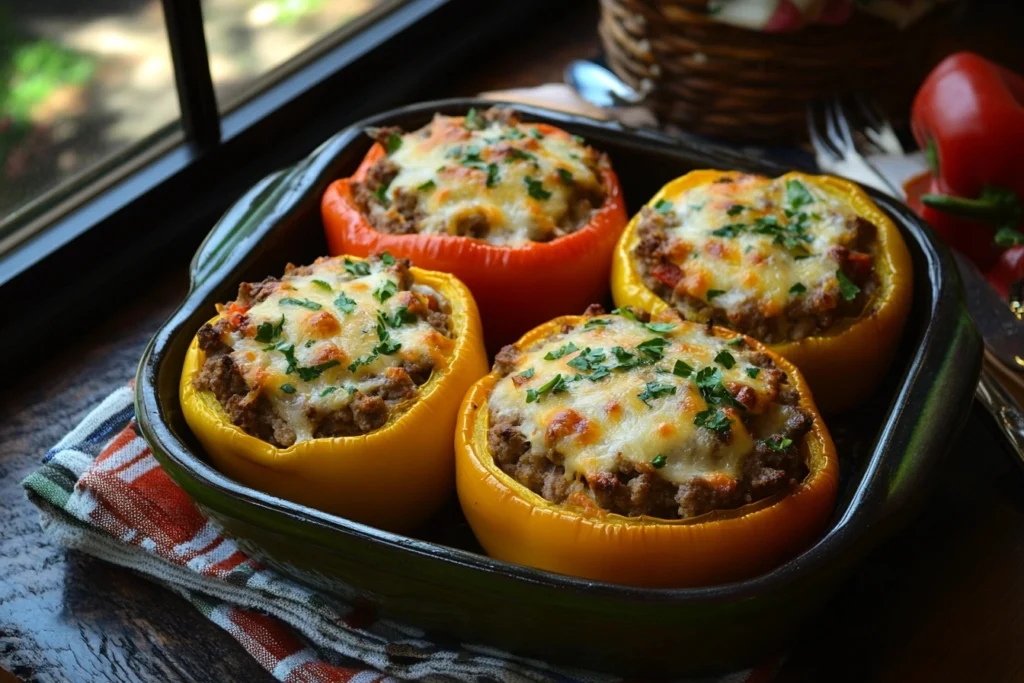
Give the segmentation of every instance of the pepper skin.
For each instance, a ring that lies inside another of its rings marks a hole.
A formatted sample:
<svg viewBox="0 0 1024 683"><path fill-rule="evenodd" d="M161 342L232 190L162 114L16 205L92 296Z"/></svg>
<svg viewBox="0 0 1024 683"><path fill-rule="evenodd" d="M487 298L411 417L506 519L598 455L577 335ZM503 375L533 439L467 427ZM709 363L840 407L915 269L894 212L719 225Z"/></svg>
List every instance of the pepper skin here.
<svg viewBox="0 0 1024 683"><path fill-rule="evenodd" d="M768 346L771 350L795 364L806 378L822 411L828 414L848 409L864 399L875 389L893 358L911 305L913 286L913 275L910 255L897 227L860 187L851 182L829 176L815 176L793 172L781 177L797 180L820 189L848 204L856 213L876 226L878 247L873 264L879 281L879 290L858 319L836 332ZM646 286L634 263L633 250L638 242L639 213L630 222L616 246L612 268L612 294L617 307L631 306L657 313L669 305ZM694 187L712 182L727 171L700 169L667 183L648 203L652 208L659 200L676 196Z"/></svg>
<svg viewBox="0 0 1024 683"><path fill-rule="evenodd" d="M322 199L322 212L329 252L333 254L348 253L363 256L382 251L410 259L422 267L455 274L470 288L480 308L489 348L495 351L539 323L555 316L584 309L588 304L606 299L608 286L607 276L615 243L627 220L621 188L615 173L609 168L602 170L602 179L607 192L604 204L594 212L589 223L579 230L548 242L538 242L513 248L489 244L480 240L460 236L427 234L398 235L379 232L368 221L354 202L350 182L363 179L374 163L387 152L376 142L351 178L337 180L329 186ZM530 124L546 135L560 131L556 127L542 124Z"/></svg>
<svg viewBox="0 0 1024 683"><path fill-rule="evenodd" d="M180 399L185 419L217 469L241 483L270 494L366 524L393 531L413 530L441 506L451 493L453 482L452 437L459 404L468 387L488 371L477 307L468 289L454 276L411 267L415 283L429 285L450 302L456 341L446 368L436 371L424 385L412 406L375 431L360 436L323 438L301 441L286 449L276 448L234 426L212 392L197 391L191 382L206 360L195 337L186 354L180 385Z"/></svg>
<svg viewBox="0 0 1024 683"><path fill-rule="evenodd" d="M757 575L798 554L824 530L837 496L838 462L835 447L805 381L793 365L747 337L752 346L767 353L786 374L800 397L800 406L814 417L813 426L804 438L809 474L792 492L740 508L683 520L622 516L593 507L585 508L551 503L510 478L494 462L488 447L488 396L500 376L493 372L474 384L463 402L456 432L456 481L461 507L478 541L488 554L498 559L583 578L636 586L676 588L728 582ZM579 324L583 317L565 316L541 325L521 338L516 345L525 349L556 333L564 323ZM717 336L738 336L723 328L714 328Z"/></svg>
<svg viewBox="0 0 1024 683"><path fill-rule="evenodd" d="M963 250L983 269L990 267L998 257L998 250L980 250L973 244L982 239L989 244L994 239L1003 248L1024 242L1024 104L1024 77L973 53L961 52L947 57L927 77L916 95L912 112L912 128L917 142L927 153L936 183L921 199L928 211L922 214L953 245Z"/></svg>

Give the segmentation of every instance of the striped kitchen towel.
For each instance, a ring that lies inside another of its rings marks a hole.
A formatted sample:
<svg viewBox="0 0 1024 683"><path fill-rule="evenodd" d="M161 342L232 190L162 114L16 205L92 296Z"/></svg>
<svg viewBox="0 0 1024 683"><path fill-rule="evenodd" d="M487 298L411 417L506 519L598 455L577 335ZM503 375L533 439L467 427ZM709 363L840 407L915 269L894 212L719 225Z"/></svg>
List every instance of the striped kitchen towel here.
<svg viewBox="0 0 1024 683"><path fill-rule="evenodd" d="M294 582L249 557L202 514L159 465L135 427L132 389L128 386L115 391L45 455L42 467L22 482L31 501L40 508L42 528L53 539L65 546L135 570L188 599L203 615L227 631L278 680L292 683L367 682L399 679L481 681L615 681L614 677L591 672L562 669L470 644L444 648L429 641L420 630L380 619ZM717 683L763 683L773 678L777 662L711 680Z"/></svg>

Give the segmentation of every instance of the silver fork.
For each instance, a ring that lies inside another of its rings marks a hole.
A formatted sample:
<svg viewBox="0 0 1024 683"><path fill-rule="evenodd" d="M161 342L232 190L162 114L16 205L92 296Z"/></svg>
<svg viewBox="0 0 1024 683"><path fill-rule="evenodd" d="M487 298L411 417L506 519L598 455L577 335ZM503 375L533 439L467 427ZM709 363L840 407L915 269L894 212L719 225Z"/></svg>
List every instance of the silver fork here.
<svg viewBox="0 0 1024 683"><path fill-rule="evenodd" d="M856 129L851 121L856 115L846 109L838 97L827 101L814 103L808 109L809 134L821 170L845 176L862 184L871 186L899 199L906 199L903 189L894 185L861 153L855 139L867 140L870 144L861 143L865 147L896 156L903 155L903 150L892 128L874 105L861 98L856 106L864 124ZM1018 457L1018 464L1024 465L1024 415L1021 408L1003 386L989 367L983 366L975 396L991 415ZM966 287L989 287L980 277L973 278L966 272L961 275ZM976 289L968 292L984 296L987 292ZM978 311L972 309L972 315L979 315Z"/></svg>
<svg viewBox="0 0 1024 683"><path fill-rule="evenodd" d="M893 196L903 198L903 190L892 183L869 161L862 155L855 140L855 129L842 102L837 96L828 100L814 102L808 105L808 122L810 138L820 165L835 174L849 177ZM863 136L877 150L900 156L903 150L890 124L865 127ZM877 110L859 98L861 111L873 110L877 119Z"/></svg>

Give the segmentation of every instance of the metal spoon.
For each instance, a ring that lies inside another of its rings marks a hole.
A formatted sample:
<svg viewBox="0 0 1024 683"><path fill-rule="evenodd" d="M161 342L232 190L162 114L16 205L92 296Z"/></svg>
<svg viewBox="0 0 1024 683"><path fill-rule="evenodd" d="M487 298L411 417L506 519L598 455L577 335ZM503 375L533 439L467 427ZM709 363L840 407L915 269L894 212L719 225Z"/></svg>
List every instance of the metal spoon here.
<svg viewBox="0 0 1024 683"><path fill-rule="evenodd" d="M642 104L644 97L607 68L590 60L574 60L565 67L564 80L571 87L585 100L599 107L609 107Z"/></svg>

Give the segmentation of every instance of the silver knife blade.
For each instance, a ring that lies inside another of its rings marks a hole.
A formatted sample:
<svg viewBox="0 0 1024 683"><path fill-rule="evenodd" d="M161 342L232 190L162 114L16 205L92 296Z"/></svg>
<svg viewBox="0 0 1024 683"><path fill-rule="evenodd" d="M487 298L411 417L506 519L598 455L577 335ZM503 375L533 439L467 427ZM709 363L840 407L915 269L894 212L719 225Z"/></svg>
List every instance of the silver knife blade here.
<svg viewBox="0 0 1024 683"><path fill-rule="evenodd" d="M986 280L983 275L971 261L955 250L952 250L963 281L968 309L983 335L986 346L1009 369L1024 374L1024 321L1019 320L999 294Z"/></svg>

